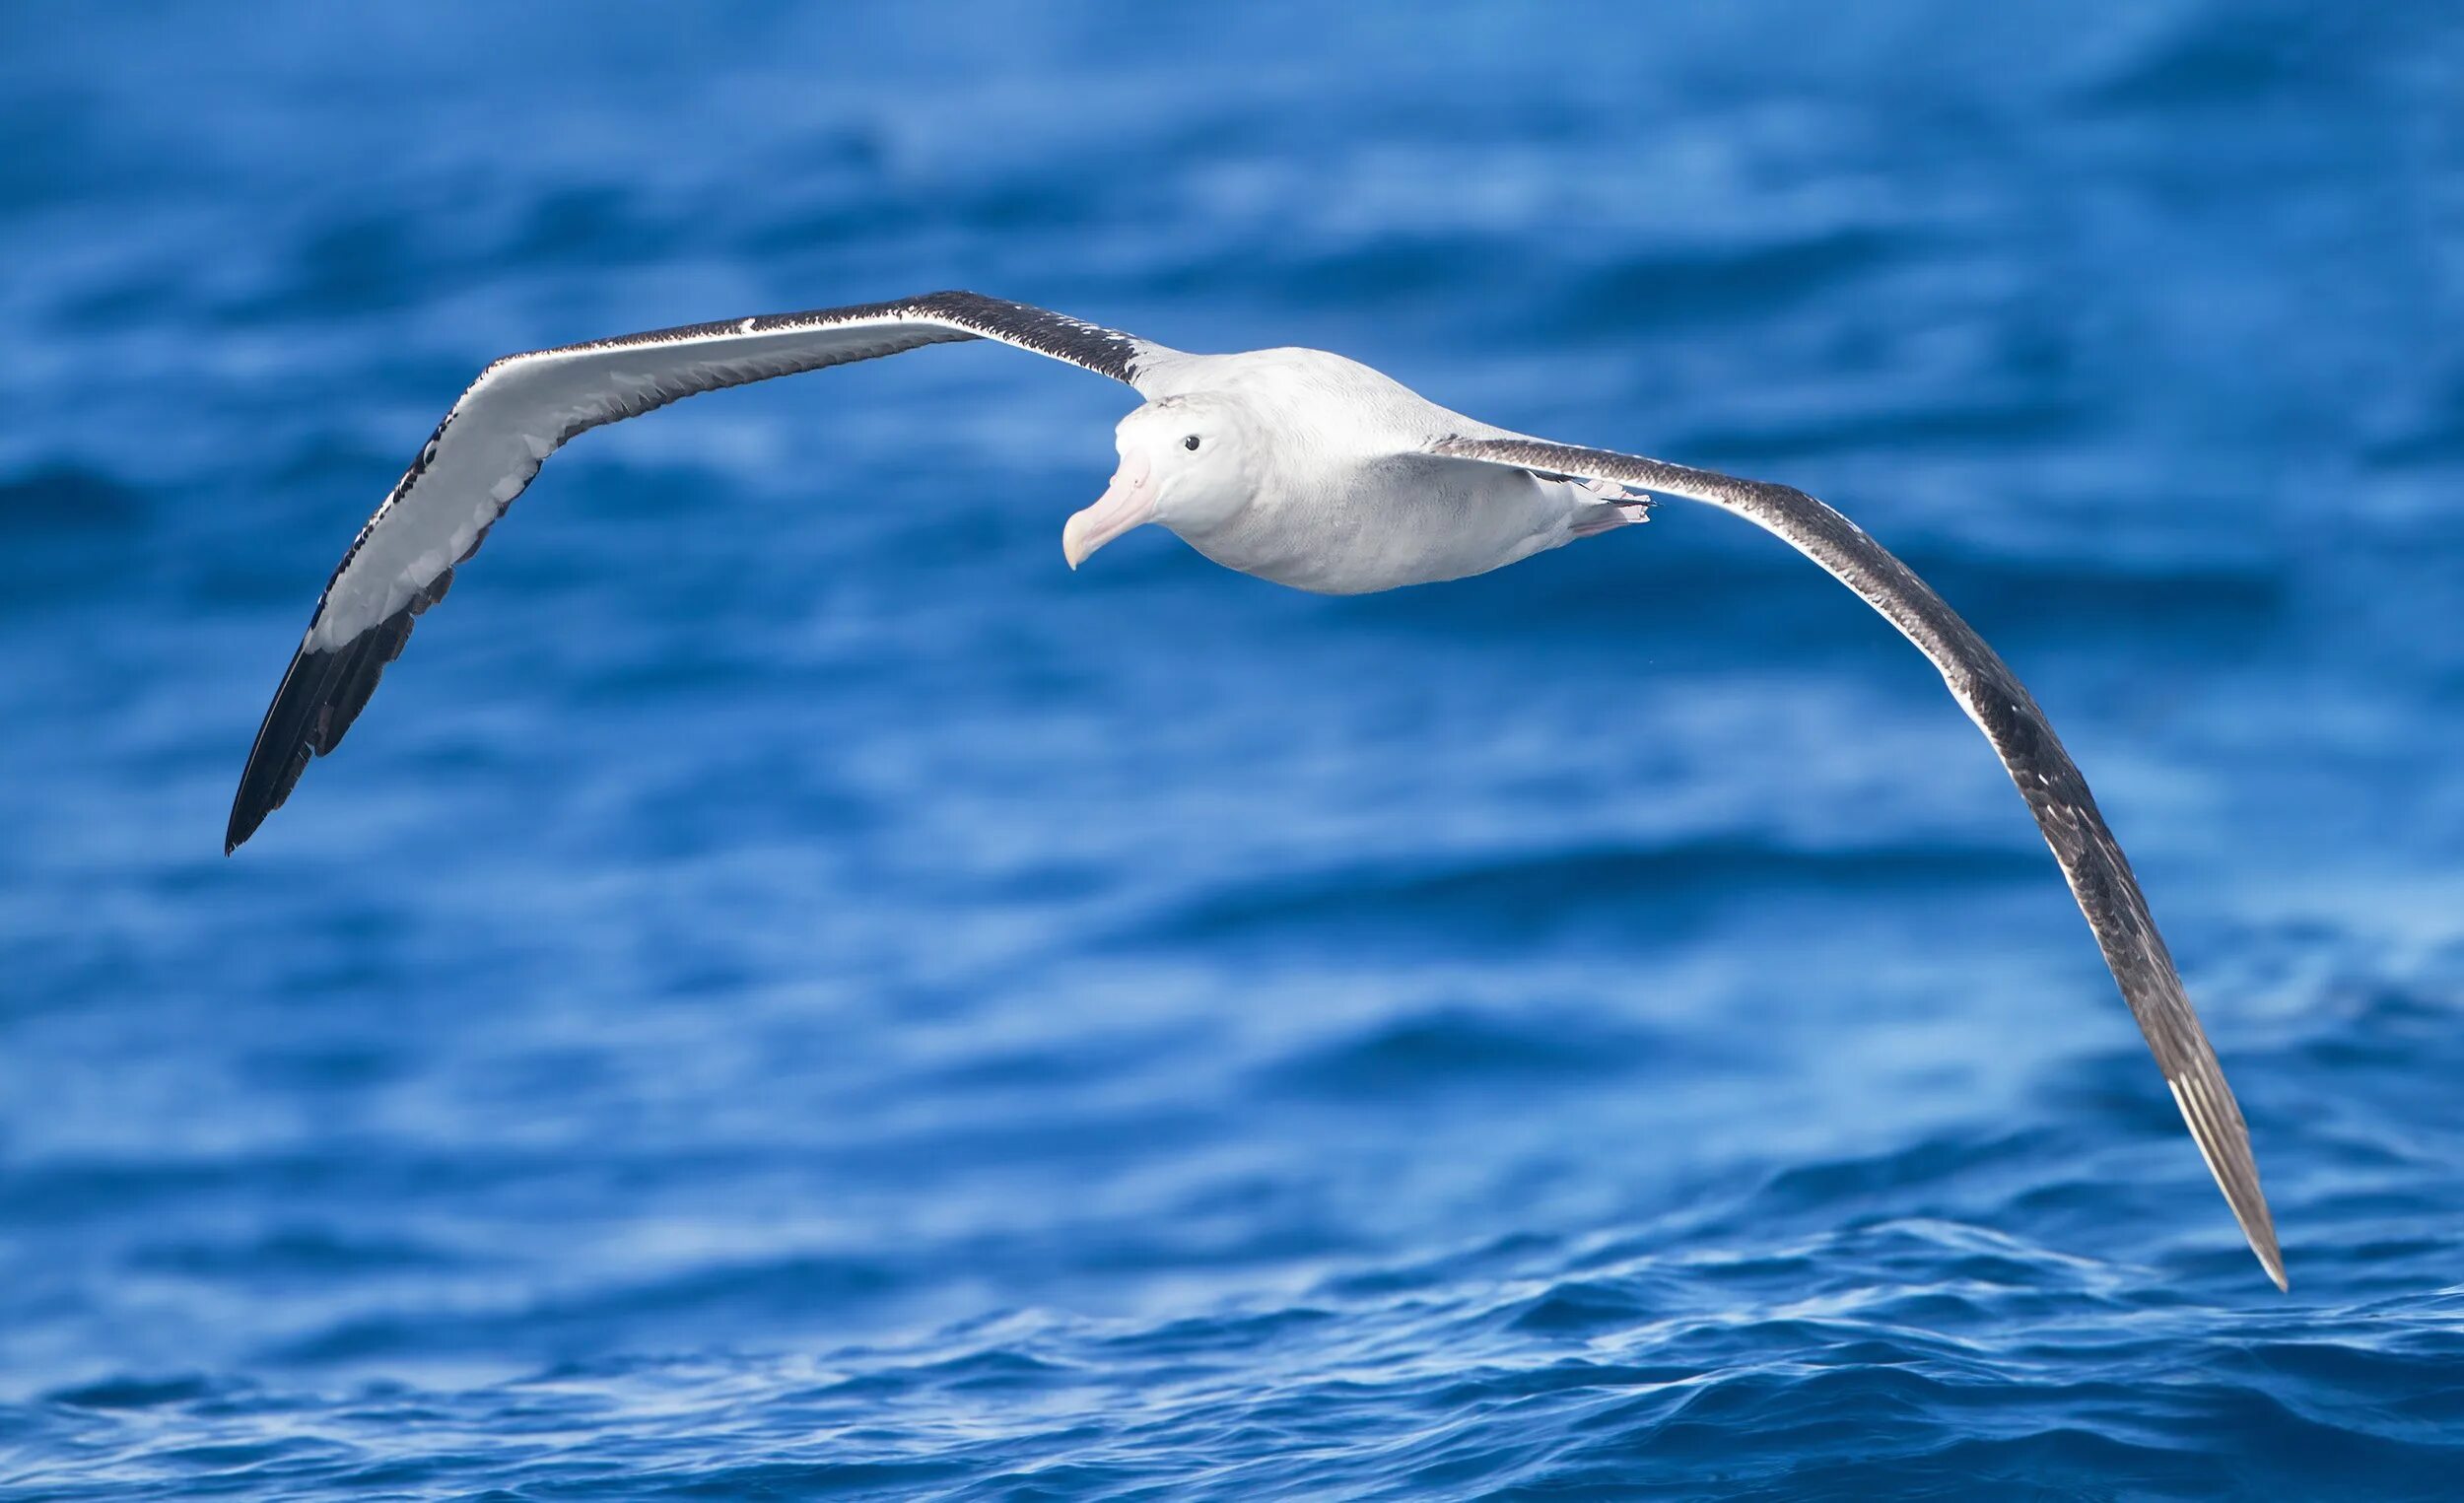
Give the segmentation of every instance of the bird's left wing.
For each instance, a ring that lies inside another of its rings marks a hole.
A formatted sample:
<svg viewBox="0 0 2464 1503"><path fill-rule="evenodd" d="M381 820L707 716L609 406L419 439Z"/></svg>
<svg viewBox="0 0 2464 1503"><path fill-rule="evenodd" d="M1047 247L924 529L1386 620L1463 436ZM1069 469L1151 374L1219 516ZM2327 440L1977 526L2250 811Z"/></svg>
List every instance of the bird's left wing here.
<svg viewBox="0 0 2464 1503"><path fill-rule="evenodd" d="M235 798L226 835L227 854L245 841L292 790L311 757L334 749L412 632L413 618L444 596L454 574L558 446L585 430L648 412L689 395L954 341L993 339L1137 385L1142 364L1175 351L1050 310L966 292L941 292L905 301L750 317L672 328L505 357L488 366L449 410L409 469L359 533L333 575L256 737Z"/></svg>
<svg viewBox="0 0 2464 1503"><path fill-rule="evenodd" d="M1913 572L1838 512L1800 491L1618 452L1519 438L1445 439L1433 450L1448 458L1616 482L1718 507L1750 520L1797 548L1863 598L1924 652L1994 747L2037 821L2172 1091L2197 1144L2265 1270L2281 1288L2288 1282L2245 1124L2127 860L2104 821L2083 777L2035 702L2001 657Z"/></svg>

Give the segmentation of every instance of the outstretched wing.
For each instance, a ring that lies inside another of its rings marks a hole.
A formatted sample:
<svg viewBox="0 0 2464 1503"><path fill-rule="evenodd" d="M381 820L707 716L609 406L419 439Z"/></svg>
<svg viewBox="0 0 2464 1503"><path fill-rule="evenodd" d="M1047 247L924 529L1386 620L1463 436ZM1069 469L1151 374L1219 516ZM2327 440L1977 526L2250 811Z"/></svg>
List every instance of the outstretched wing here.
<svg viewBox="0 0 2464 1503"><path fill-rule="evenodd" d="M417 615L445 596L454 574L558 446L587 429L649 412L685 396L947 342L992 339L1068 362L1136 386L1142 367L1175 351L1035 307L953 290L904 301L696 324L506 357L489 365L451 407L407 472L357 536L332 577L256 737L231 811L225 852L236 850L289 794L311 757L333 750L369 699L385 665L400 653Z"/></svg>
<svg viewBox="0 0 2464 1503"><path fill-rule="evenodd" d="M2288 1282L2243 1119L2129 865L2078 770L2035 702L2001 657L1915 574L1842 514L1800 491L1611 451L1513 438L1446 440L1434 451L1453 458L1608 480L1721 507L1778 535L1846 584L1918 647L1941 672L1953 696L1990 740L2036 818L2203 1154L2259 1261L2280 1288Z"/></svg>

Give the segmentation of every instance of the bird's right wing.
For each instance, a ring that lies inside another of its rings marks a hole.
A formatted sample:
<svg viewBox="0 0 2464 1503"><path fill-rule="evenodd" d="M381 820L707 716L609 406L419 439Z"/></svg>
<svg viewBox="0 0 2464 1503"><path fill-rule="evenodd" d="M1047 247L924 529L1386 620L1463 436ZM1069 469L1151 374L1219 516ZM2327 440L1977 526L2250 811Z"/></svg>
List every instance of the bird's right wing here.
<svg viewBox="0 0 2464 1503"><path fill-rule="evenodd" d="M1516 437L1445 440L1433 448L1444 457L1609 481L1715 506L1745 518L1785 540L1858 594L1923 651L1996 750L2037 821L2165 1078L2189 1129L2261 1264L2280 1288L2288 1281L2243 1118L2128 862L2079 771L2036 703L2002 658L1918 576L1841 513L1801 491L1623 453Z"/></svg>
<svg viewBox="0 0 2464 1503"><path fill-rule="evenodd" d="M506 357L490 364L452 406L410 468L359 533L333 575L260 727L235 797L226 836L227 854L245 841L288 795L311 757L332 750L370 698L384 667L402 650L415 617L445 594L457 564L468 558L557 446L588 429L642 414L690 395L937 344L991 338L1137 385L1142 364L1175 352L1120 332L1033 307L964 292L942 292L906 301L751 317L673 328Z"/></svg>

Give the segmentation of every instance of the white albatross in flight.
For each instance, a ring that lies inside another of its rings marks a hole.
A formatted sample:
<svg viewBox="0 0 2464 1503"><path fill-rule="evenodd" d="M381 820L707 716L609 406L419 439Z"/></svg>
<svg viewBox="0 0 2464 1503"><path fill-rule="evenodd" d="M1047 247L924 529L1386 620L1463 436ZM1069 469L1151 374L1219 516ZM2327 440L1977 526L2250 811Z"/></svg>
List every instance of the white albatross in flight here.
<svg viewBox="0 0 2464 1503"><path fill-rule="evenodd" d="M1380 373L1334 354L1300 348L1197 356L1040 308L959 291L902 301L698 324L504 357L489 365L452 407L336 568L255 739L229 818L227 854L287 798L311 757L336 748L412 629L553 451L577 434L704 392L944 343L991 338L1125 381L1145 400L1116 430L1120 466L1100 500L1067 519L1061 545L1071 568L1129 529L1158 522L1219 565L1325 594L1360 593L1477 575L1585 536L1644 519L1656 497L1677 497L1726 510L1775 534L1846 584L1925 653L1995 749L2035 817L2203 1154L2259 1261L2280 1288L2288 1282L2244 1122L2125 857L2045 716L1999 655L1917 576L1837 511L1799 491L1619 452L1558 444L1502 430L1436 406Z"/></svg>

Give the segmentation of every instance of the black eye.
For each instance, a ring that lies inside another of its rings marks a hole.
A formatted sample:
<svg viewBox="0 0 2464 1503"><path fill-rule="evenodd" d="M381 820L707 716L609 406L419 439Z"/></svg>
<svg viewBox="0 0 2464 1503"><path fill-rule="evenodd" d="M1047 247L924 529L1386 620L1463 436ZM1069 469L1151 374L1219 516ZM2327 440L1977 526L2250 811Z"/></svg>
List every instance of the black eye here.
<svg viewBox="0 0 2464 1503"><path fill-rule="evenodd" d="M1184 445L1186 449L1195 451L1200 446L1200 439L1196 434L1185 437Z"/></svg>

